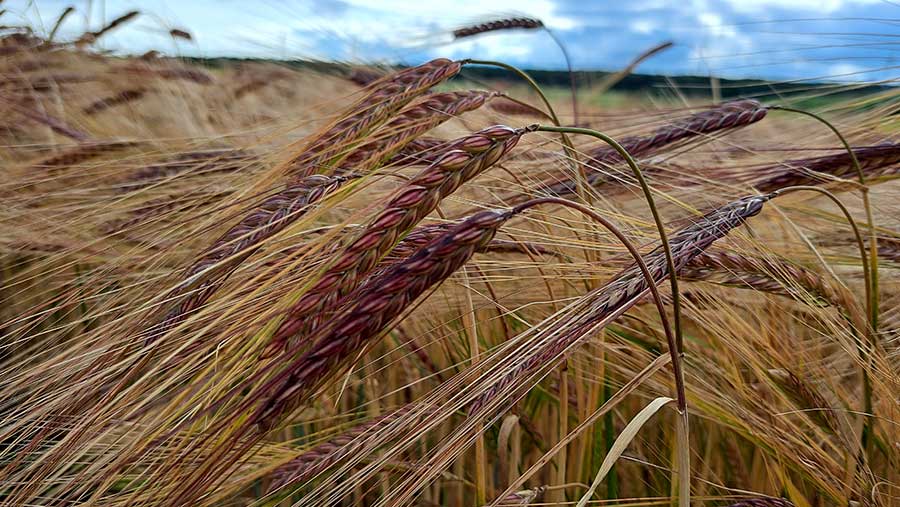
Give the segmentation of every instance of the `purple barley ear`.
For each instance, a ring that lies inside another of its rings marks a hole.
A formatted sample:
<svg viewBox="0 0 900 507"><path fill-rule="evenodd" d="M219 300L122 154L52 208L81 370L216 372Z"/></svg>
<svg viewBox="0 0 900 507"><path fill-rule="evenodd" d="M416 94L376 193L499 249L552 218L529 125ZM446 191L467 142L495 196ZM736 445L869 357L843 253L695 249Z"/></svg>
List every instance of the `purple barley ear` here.
<svg viewBox="0 0 900 507"><path fill-rule="evenodd" d="M493 31L516 29L536 29L543 28L544 24L541 20L534 18L523 18L506 18L473 25L457 29L452 32L455 39L459 39Z"/></svg>
<svg viewBox="0 0 900 507"><path fill-rule="evenodd" d="M407 145L425 133L441 124L466 112L476 110L498 94L494 92L475 90L428 94L420 100L403 109L390 121L375 131L369 136L372 140L356 148L339 162L343 171L351 170L357 172L366 173L380 166L390 159Z"/></svg>
<svg viewBox="0 0 900 507"><path fill-rule="evenodd" d="M758 122L766 116L768 109L755 100L741 100L722 104L715 108L698 113L660 128L647 136L635 136L618 140L624 149L635 158L645 157L677 142L700 136L742 127ZM588 152L589 162L596 170L589 174L588 181L594 187L612 183L617 180L600 167L604 164L614 164L624 162L620 154L610 147L603 147ZM539 191L561 196L576 194L577 185L574 181L566 181L543 184Z"/></svg>
<svg viewBox="0 0 900 507"><path fill-rule="evenodd" d="M758 498L753 498L740 501L729 505L728 507L795 507L793 503L786 499L773 497L760 497Z"/></svg>
<svg viewBox="0 0 900 507"><path fill-rule="evenodd" d="M267 493L272 493L290 486L303 483L311 480L348 457L353 456L364 449L367 445L366 437L373 435L411 414L416 408L416 404L407 404L397 409L359 424L321 444L314 447L276 469L272 474L272 481ZM424 411L421 415L415 416L415 420L421 420L428 416L430 411Z"/></svg>
<svg viewBox="0 0 900 507"><path fill-rule="evenodd" d="M394 165L398 166L413 165L428 165L436 162L443 152L450 148L452 141L423 136L411 141L386 162L386 165Z"/></svg>
<svg viewBox="0 0 900 507"><path fill-rule="evenodd" d="M512 210L497 211L489 210L475 214L436 238L410 257L390 267L379 278L348 297L343 307L313 334L313 342L299 358L293 360L282 373L260 387L257 396L262 403L251 419L263 432L275 426L281 417L308 400L324 384L349 365L348 359L363 350L386 329L422 294L448 277L468 261L475 252L490 243L500 226L515 214Z"/></svg>
<svg viewBox="0 0 900 507"><path fill-rule="evenodd" d="M347 76L348 80L360 86L367 86L381 79L386 75L384 71L365 67L354 67Z"/></svg>
<svg viewBox="0 0 900 507"><path fill-rule="evenodd" d="M107 141L105 142L99 142L80 144L60 153L41 160L35 163L31 167L35 170L47 170L72 166L99 156L140 145L140 141Z"/></svg>
<svg viewBox="0 0 900 507"><path fill-rule="evenodd" d="M455 192L460 186L488 169L516 144L525 131L504 126L493 126L462 138L453 143L453 149L444 153L440 159L414 177L396 192L382 211L335 256L336 260L288 311L285 319L277 330L263 357L270 357L282 350L286 352L299 345L291 342L292 337L303 339L317 328L324 317L342 298L356 289L377 264L394 246L403 234L431 213L443 199Z"/></svg>
<svg viewBox="0 0 900 507"><path fill-rule="evenodd" d="M376 128L388 121L397 112L414 99L441 82L457 74L461 67L462 63L444 59L436 59L422 65L397 72L373 83L366 95L342 113L337 121L327 127L304 146L299 153L286 164L285 172L287 176L297 178L320 172L322 168L332 167L356 145L364 139Z"/></svg>
<svg viewBox="0 0 900 507"><path fill-rule="evenodd" d="M697 255L679 271L679 278L690 281L703 281L727 286L749 288L754 290L793 298L808 304L825 304L840 308L847 312L857 325L862 325L860 310L856 297L842 285L834 284L827 278L814 271L780 258L764 257L753 257L739 253L720 250L713 250ZM809 295L816 297L814 302L809 301Z"/></svg>
<svg viewBox="0 0 900 507"><path fill-rule="evenodd" d="M609 283L585 296L589 304L588 309L573 317L575 321L568 331L543 342L538 350L524 358L468 407L469 414L475 413L496 399L507 396L509 389L515 389L517 380L528 377L547 365L551 364L580 340L584 329L622 313L635 304L648 289L649 283L636 263L632 264L613 278ZM695 220L692 224L678 231L669 238L669 244L677 271L716 241L760 212L763 206L774 195L770 194L746 197L720 207ZM655 284L659 284L670 276L665 253L661 246L642 256Z"/></svg>
<svg viewBox="0 0 900 507"><path fill-rule="evenodd" d="M124 90L113 95L96 101L83 109L82 112L87 115L94 115L111 108L141 99L147 92L147 88L133 88L135 89Z"/></svg>
<svg viewBox="0 0 900 507"><path fill-rule="evenodd" d="M757 170L736 175L735 180L752 186L760 191L767 192L788 186L801 185L815 185L834 178L856 178L856 170L846 149L836 154L804 159L793 160ZM900 171L900 143L888 143L867 147L854 148L853 152L867 178L874 178L895 175ZM725 172L724 177L730 176Z"/></svg>
<svg viewBox="0 0 900 507"><path fill-rule="evenodd" d="M391 264L409 256L436 237L450 229L460 221L455 222L421 225L411 231L392 249L379 266L383 268L385 264ZM528 242L518 242L506 240L495 239L477 253L521 253L550 256L559 256L559 252L554 252L540 245Z"/></svg>
<svg viewBox="0 0 900 507"><path fill-rule="evenodd" d="M349 176L332 177L317 175L302 179L294 185L266 199L239 223L226 232L183 273L182 292L186 285L192 284L193 279L200 276L205 277L197 287L148 332L147 341L152 342L181 323L194 311L203 305L224 282L238 265L259 248L264 241L287 227L305 214L309 207L334 192L353 177Z"/></svg>

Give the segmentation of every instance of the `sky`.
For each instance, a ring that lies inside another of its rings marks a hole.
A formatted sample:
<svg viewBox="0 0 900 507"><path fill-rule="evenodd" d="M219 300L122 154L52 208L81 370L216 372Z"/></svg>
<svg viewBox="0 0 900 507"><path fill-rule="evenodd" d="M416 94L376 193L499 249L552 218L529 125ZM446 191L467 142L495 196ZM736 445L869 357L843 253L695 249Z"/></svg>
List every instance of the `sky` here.
<svg viewBox="0 0 900 507"><path fill-rule="evenodd" d="M125 53L141 53L153 49L169 55L323 59L354 63L415 64L436 57L494 59L530 69L565 69L565 60L552 35L544 31L504 31L453 41L453 29L493 19L523 16L537 18L565 45L575 68L586 70L618 70L643 51L668 40L674 43L673 48L641 64L639 72L678 75L712 75L729 78L755 77L779 80L879 81L900 78L900 0L416 0L239 0L109 0L105 1L7 0L0 7L7 9L0 24L26 23L48 32L61 11L70 4L78 10L61 28L59 37L74 37L132 9L142 11L137 19L100 40L102 48ZM167 35L173 27L191 32L195 41L175 40Z"/></svg>

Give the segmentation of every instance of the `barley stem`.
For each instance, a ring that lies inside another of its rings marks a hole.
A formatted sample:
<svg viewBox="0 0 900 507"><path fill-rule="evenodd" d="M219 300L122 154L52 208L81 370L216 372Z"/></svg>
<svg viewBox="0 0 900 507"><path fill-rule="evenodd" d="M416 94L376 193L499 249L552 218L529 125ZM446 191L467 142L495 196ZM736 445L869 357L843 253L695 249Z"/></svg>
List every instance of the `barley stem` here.
<svg viewBox="0 0 900 507"><path fill-rule="evenodd" d="M545 106L553 124L559 128L563 128L550 102L539 85L534 80L529 74L514 66L497 61L467 59L461 62L467 64L494 66L506 69L516 74L528 83L540 97ZM582 181L579 187L586 193L580 196L587 200L586 190L589 185L587 174L583 166L579 164L577 154L572 143L567 134L567 131L560 130L556 132L561 135L565 151L568 158L570 159L577 169Z"/></svg>
<svg viewBox="0 0 900 507"><path fill-rule="evenodd" d="M680 302L675 263L662 220L655 204L651 190L635 160L630 155L619 143L607 135L591 129L566 127L556 127L541 125L536 127L536 131L559 132L588 135L602 140L612 146L628 164L632 170L642 189L651 211L659 233L669 272L672 291L673 320L675 337L675 343L669 343L670 352L673 360L673 371L676 376L676 393L678 412L683 415L679 420L679 425L683 425L684 438L688 439L687 428L687 407L681 360L683 342L680 321ZM689 463L689 454L686 458L682 455L690 452L686 441L678 443L680 466ZM689 492L681 488L679 492L679 506L687 507L689 503ZM679 480L689 480L689 469L679 470Z"/></svg>
<svg viewBox="0 0 900 507"><path fill-rule="evenodd" d="M871 293L871 270L863 238L851 214L844 204L832 193L824 189L813 186L792 186L783 188L773 192L773 195L779 195L796 191L806 190L820 193L834 202L841 211L852 228L859 251L863 272L866 295L866 309L868 315L872 315L871 310L872 301L870 297ZM863 416L865 420L860 442L862 452L868 454L869 434L871 430L872 406L872 390L869 372L871 366L869 355L861 345L857 344L859 355L864 364L862 371L864 395L863 407ZM869 339L869 346L874 348L875 344L874 328L870 327L865 333Z"/></svg>
<svg viewBox="0 0 900 507"><path fill-rule="evenodd" d="M866 215L870 244L868 273L864 273L866 277L866 298L867 312L870 322L870 328L867 333L871 348L876 345L878 324L879 303L878 284L878 258L877 237L874 224L874 220L868 193L869 190L863 170L855 153L846 139L838 129L830 122L816 113L784 106L772 106L771 109L782 110L808 116L824 124L838 137L849 155L852 165L856 172L861 185L860 189L863 205ZM860 349L861 358L864 363L864 405L863 409L865 420L862 431L861 440L862 449L866 456L869 454L871 426L873 414L872 397L872 389L868 372L871 368L871 358ZM861 240L857 230L857 241ZM865 250L860 253L865 257ZM852 218L848 217L852 224Z"/></svg>

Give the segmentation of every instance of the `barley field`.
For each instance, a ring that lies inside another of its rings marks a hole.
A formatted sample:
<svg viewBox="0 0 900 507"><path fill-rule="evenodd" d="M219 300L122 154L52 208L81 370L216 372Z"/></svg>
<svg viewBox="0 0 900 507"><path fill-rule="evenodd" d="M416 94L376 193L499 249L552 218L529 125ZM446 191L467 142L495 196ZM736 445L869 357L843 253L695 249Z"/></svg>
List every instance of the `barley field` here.
<svg viewBox="0 0 900 507"><path fill-rule="evenodd" d="M132 57L98 51L94 42L138 15L135 11L70 41L38 29L3 28L0 48L0 506L333 506L689 505L761 507L900 506L900 184L900 90L889 86L852 94L854 84L812 87L788 95L719 100L684 96L674 87L651 96L612 89L641 61L667 49L663 43L605 80L544 88L504 62L438 59L416 66L293 66L274 61L229 61L217 66L151 53ZM454 32L458 39L489 31L542 29L536 18L489 20ZM479 79L468 71L486 66L502 70L504 79Z"/></svg>

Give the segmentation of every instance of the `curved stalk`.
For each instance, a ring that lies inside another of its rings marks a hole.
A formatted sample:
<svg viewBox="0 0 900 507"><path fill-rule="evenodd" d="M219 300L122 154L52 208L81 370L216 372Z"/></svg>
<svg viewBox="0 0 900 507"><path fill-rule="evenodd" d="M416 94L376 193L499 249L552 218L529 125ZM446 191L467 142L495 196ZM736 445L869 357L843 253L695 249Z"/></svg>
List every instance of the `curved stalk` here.
<svg viewBox="0 0 900 507"><path fill-rule="evenodd" d="M684 388L683 372L681 366L681 358L683 354L683 339L681 330L680 301L675 265L665 228L654 201L651 190L635 160L619 143L607 135L591 129L568 127L555 127L540 125L530 127L534 131L562 132L588 135L602 140L615 149L631 168L642 189L659 233L667 264L672 291L673 320L675 337L674 342L669 344L670 352L673 356L673 372L676 376L676 387L680 385L682 392L676 392L677 407L680 416L677 420L679 481L679 507L689 507L689 444L687 403Z"/></svg>
<svg viewBox="0 0 900 507"><path fill-rule="evenodd" d="M561 40L556 35L553 31L548 28L544 27L545 32L549 35L560 49L562 53L566 63L569 76L572 99L573 117L573 123L578 126L579 118L577 103L577 89L575 77L568 52Z"/></svg>
<svg viewBox="0 0 900 507"><path fill-rule="evenodd" d="M462 64L467 64L491 66L502 68L514 73L524 80L539 96L547 109L547 113L552 123L559 128L563 128L548 98L541 88L533 78L522 70L512 65L497 61L470 59L461 60ZM579 175L582 180L582 185L579 184L580 196L587 201L587 197L586 187L589 185L586 172L583 166L578 161L577 153L566 132L562 131L557 131L561 136L563 146L567 156L575 166Z"/></svg>
<svg viewBox="0 0 900 507"><path fill-rule="evenodd" d="M851 214L844 204L832 193L819 187L798 185L787 187L777 190L773 194L778 195L805 190L817 192L827 197L837 205L851 227L854 234L859 251L863 272L866 295L866 309L869 314L871 302L869 296L871 292L870 278L871 270L863 238ZM870 423L872 416L872 389L869 374L869 355L862 346L857 345L860 358L864 364L863 371L864 407L863 411L866 423L864 425L861 437L861 449L867 453L867 447L871 430ZM871 328L866 330L866 335L870 336L870 346L875 347L874 335L869 335L875 331Z"/></svg>
<svg viewBox="0 0 900 507"><path fill-rule="evenodd" d="M848 141L832 123L815 113L785 106L775 106L769 108L805 115L814 119L828 127L840 140L848 154L859 179L861 196L868 226L870 244L868 269L864 271L866 295L866 311L869 319L870 327L866 332L870 347L876 347L877 337L879 306L878 279L878 261L877 238L865 175L859 162ZM868 372L871 368L870 360L866 354L861 357L864 363L864 400L863 413L866 414L861 437L861 444L864 452L868 456L870 444L871 422L873 417L872 390ZM864 354L861 348L860 355ZM859 242L861 237L857 234ZM848 217L852 224L852 218ZM865 253L863 249L863 258Z"/></svg>
<svg viewBox="0 0 900 507"><path fill-rule="evenodd" d="M579 211L600 223L609 230L623 243L634 258L643 275L648 280L648 286L658 310L662 326L667 339L668 347L672 363L679 417L677 419L676 431L678 436L677 447L677 467L679 490L679 507L688 507L690 503L690 476L689 421L686 405L686 392L679 348L676 342L678 334L673 335L655 282L640 254L630 241L610 222L595 212L580 204L560 198L548 197L531 200L514 208L513 213L544 203L554 203L570 207ZM671 280L675 279L674 263L666 240L665 245ZM621 153L627 158L628 154L622 149ZM648 190L648 199L653 202ZM635 170L640 173L635 164ZM677 286L673 292L677 293Z"/></svg>

